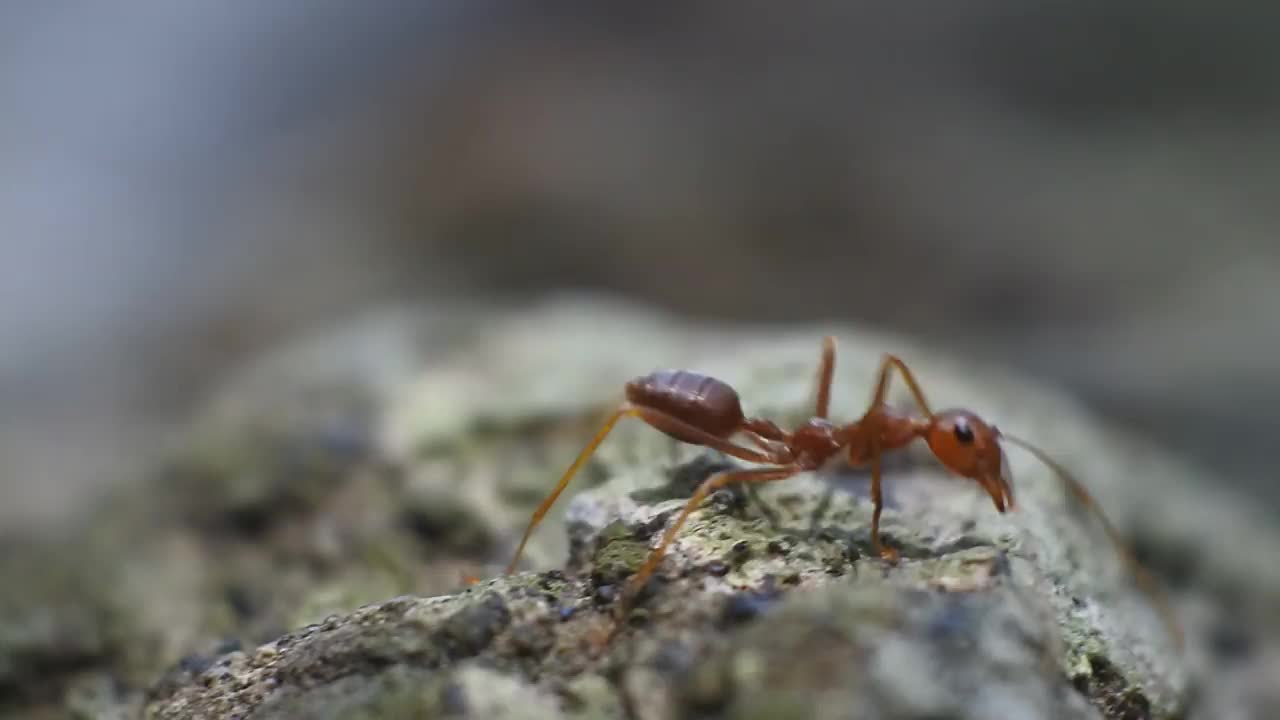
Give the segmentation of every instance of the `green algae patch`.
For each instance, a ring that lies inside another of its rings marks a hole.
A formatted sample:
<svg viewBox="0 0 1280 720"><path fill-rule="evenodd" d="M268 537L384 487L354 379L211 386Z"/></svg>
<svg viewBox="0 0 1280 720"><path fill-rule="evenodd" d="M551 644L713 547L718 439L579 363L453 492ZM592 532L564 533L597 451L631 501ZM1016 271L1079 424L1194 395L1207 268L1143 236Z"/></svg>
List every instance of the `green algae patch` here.
<svg viewBox="0 0 1280 720"><path fill-rule="evenodd" d="M598 547L592 558L592 571L595 582L600 585L612 585L621 582L634 573L642 566L650 552L649 544L636 538L631 529L621 522L615 522L602 531L597 541Z"/></svg>

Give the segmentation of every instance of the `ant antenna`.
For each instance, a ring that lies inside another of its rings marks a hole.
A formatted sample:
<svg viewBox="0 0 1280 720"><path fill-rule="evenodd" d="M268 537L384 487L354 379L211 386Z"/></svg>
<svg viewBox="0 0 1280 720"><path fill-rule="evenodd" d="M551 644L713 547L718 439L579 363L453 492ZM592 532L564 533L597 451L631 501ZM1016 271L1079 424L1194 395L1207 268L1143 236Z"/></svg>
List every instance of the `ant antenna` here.
<svg viewBox="0 0 1280 720"><path fill-rule="evenodd" d="M1158 611L1174 638L1180 651L1184 647L1184 636L1167 595L1149 571L1140 564L1130 547L1103 512L1100 506L1082 483L1060 463L1049 456L1046 452L1026 441L1002 432L1000 437L1027 451L1058 475L1077 500L1087 507L1099 521L1107 535L1134 576L1139 586L1155 601Z"/></svg>

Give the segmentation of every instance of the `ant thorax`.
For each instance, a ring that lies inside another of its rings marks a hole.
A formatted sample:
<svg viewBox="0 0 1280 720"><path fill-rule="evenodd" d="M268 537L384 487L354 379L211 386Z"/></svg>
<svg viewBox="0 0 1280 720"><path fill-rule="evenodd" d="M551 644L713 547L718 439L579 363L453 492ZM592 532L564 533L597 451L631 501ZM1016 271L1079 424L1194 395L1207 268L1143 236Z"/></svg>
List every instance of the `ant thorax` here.
<svg viewBox="0 0 1280 720"><path fill-rule="evenodd" d="M839 452L844 444L839 436L839 428L827 419L815 417L809 419L792 432L787 443L797 463L818 465Z"/></svg>

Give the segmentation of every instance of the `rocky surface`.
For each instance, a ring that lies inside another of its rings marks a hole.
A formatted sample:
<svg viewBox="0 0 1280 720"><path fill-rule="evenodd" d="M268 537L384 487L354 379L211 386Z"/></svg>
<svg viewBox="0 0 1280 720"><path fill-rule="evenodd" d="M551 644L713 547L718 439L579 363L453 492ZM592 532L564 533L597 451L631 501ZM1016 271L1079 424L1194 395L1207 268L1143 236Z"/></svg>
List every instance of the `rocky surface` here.
<svg viewBox="0 0 1280 720"><path fill-rule="evenodd" d="M838 328L703 328L621 305L576 300L513 312L477 310L390 313L266 359L233 380L151 479L110 500L79 536L32 547L8 542L0 559L0 712L17 717L479 717L1251 718L1280 706L1268 674L1279 654L1280 568L1264 560L1280 549L1277 525L1220 491L1212 474L1102 428L1070 400L1037 385L897 338ZM1019 508L1001 517L975 486L945 475L922 451L902 453L888 465L884 534L904 560L890 568L871 554L866 476L840 466L749 491L721 491L697 511L621 632L609 639L618 588L696 483L731 462L715 453L680 445L636 422L623 422L535 534L520 574L498 577L530 513L632 377L657 367L685 365L736 385L749 413L792 423L807 411L820 337L830 331L840 338L834 413L849 420L862 410L880 353L893 350L913 365L935 406L963 405L1046 448L1078 473L1172 591L1188 640L1181 653L1101 531L1049 471L1016 449L1009 450Z"/></svg>

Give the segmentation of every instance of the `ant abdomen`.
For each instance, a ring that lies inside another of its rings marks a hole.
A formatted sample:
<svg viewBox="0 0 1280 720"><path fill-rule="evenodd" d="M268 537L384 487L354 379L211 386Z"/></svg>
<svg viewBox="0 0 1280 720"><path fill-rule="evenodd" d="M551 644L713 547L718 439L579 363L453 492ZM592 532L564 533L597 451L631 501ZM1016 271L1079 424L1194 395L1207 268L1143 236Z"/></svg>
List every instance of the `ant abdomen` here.
<svg viewBox="0 0 1280 720"><path fill-rule="evenodd" d="M727 383L711 377L685 370L659 370L627 382L625 389L627 400L635 406L657 410L720 438L727 438L741 428L745 419L738 393ZM698 438L684 437L677 428L657 428L666 434L682 442L699 443Z"/></svg>

